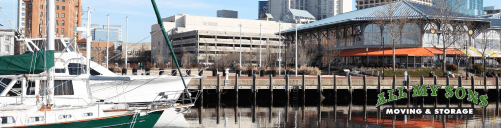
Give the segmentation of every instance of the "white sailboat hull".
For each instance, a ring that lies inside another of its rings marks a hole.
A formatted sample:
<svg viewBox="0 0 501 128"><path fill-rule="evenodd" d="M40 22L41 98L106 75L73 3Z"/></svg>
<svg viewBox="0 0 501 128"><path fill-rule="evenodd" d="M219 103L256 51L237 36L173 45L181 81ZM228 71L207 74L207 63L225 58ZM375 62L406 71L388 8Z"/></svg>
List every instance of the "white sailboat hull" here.
<svg viewBox="0 0 501 128"><path fill-rule="evenodd" d="M103 100L107 103L120 103L143 102L151 102L160 98L159 94L164 93L176 93L179 95L170 95L165 99L170 100L177 100L185 88L183 83L179 76L130 76L132 80L128 81L91 81L90 84L91 95L92 99L99 100ZM189 77L185 77L185 82L188 83L193 78Z"/></svg>

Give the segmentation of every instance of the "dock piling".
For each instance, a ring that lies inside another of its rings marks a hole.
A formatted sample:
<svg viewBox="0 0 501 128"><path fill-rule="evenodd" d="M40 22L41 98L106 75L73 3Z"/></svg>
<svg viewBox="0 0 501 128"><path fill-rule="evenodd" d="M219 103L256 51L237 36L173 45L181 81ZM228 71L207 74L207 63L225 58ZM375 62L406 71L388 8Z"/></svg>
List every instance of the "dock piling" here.
<svg viewBox="0 0 501 128"><path fill-rule="evenodd" d="M363 110L363 117L364 121L367 121L367 113L366 109L367 105L367 77L365 74L363 77L363 89L365 94Z"/></svg>
<svg viewBox="0 0 501 128"><path fill-rule="evenodd" d="M317 75L317 82L318 80L317 84L318 82L317 89L317 93L319 93L319 100L321 101L322 94L321 79L321 75Z"/></svg>
<svg viewBox="0 0 501 128"><path fill-rule="evenodd" d="M471 89L474 93L475 91L475 80L474 76L471 76ZM474 108L474 103L471 103L471 108Z"/></svg>
<svg viewBox="0 0 501 128"><path fill-rule="evenodd" d="M483 86L484 84L484 93L488 94L487 93L488 91L487 82L487 77L488 76L484 75Z"/></svg>
<svg viewBox="0 0 501 128"><path fill-rule="evenodd" d="M462 76L458 76L458 88L461 87L462 87ZM463 103L463 99L462 99L460 100L459 101L459 105L458 103L459 107L460 107L464 106L462 105Z"/></svg>

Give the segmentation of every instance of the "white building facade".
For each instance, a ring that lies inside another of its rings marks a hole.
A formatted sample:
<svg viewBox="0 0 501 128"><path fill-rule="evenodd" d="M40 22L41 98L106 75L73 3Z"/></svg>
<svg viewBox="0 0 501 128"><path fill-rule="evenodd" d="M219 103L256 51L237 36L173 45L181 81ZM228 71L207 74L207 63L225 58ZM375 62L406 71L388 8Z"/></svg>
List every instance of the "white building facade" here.
<svg viewBox="0 0 501 128"><path fill-rule="evenodd" d="M3 27L0 26L0 56L13 55L14 55L14 38L15 34L14 29L10 29Z"/></svg>
<svg viewBox="0 0 501 128"><path fill-rule="evenodd" d="M215 17L195 16L183 14L181 15L176 15L162 19L165 29L169 35L169 39L171 40L175 54L177 55L178 61L182 61L183 55L187 57L186 53L189 53L189 62L181 62L179 63L196 64L214 64L214 59L220 56L240 52L240 36L241 34L242 54L254 54L258 51L260 46L264 49L267 48L273 53L277 53L279 46L279 36L274 34L279 33L279 22L272 21L244 19L224 18ZM166 63L171 62L171 55L158 24L153 24L151 30L151 45L152 63ZM295 26L293 23L281 23L282 30L289 29ZM243 60L243 63L252 63L256 64L256 60L260 58L255 56L254 60ZM240 25L242 26L240 30Z"/></svg>
<svg viewBox="0 0 501 128"><path fill-rule="evenodd" d="M25 2L22 0L18 0L18 4L17 23L18 28L17 28L21 34L22 35L24 35L25 25Z"/></svg>

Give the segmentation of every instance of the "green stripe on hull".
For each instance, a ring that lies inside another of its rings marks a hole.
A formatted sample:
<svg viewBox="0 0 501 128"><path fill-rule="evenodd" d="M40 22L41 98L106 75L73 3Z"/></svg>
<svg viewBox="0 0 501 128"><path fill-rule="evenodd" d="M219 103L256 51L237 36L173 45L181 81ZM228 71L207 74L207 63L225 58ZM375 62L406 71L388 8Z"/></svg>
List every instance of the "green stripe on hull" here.
<svg viewBox="0 0 501 128"><path fill-rule="evenodd" d="M29 128L83 128L96 127L117 128L129 128L132 124L134 115L126 115L128 116L123 116L110 118L94 120L85 121L55 124L42 125L32 126L26 126ZM134 125L135 128L152 128L158 120L162 114L164 110L162 110L158 111L152 112L147 115L141 116L138 113L137 117L136 122Z"/></svg>

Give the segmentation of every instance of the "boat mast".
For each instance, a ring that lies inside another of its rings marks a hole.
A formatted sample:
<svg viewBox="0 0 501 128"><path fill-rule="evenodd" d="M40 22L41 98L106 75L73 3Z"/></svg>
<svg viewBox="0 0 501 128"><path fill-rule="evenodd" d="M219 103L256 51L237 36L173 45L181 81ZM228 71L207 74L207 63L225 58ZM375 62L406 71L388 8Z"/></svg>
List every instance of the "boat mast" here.
<svg viewBox="0 0 501 128"><path fill-rule="evenodd" d="M155 0L151 0L154 10L156 14L158 24L159 24L161 29L164 36L164 38L167 42L168 47L171 52L171 54L177 67L179 73L181 77L183 83L185 87L186 92L189 94L187 89L188 89L184 79L181 71L176 57L174 51L172 47L169 39L164 27L163 22L162 20L156 4Z"/></svg>
<svg viewBox="0 0 501 128"><path fill-rule="evenodd" d="M47 51L53 50L55 49L54 45L55 41L55 0L48 0L48 10L47 17L48 15L47 31L48 29L47 38ZM48 85L47 89L49 89L47 95L47 106L51 106L53 105L54 87L54 66L47 70L47 81ZM49 61L53 61L55 60L51 60ZM47 53L48 52L44 53L47 54Z"/></svg>
<svg viewBox="0 0 501 128"><path fill-rule="evenodd" d="M90 31L91 19L91 14L89 14L93 11L88 7L87 14L87 26L86 37L87 35L86 40L86 57L87 61L86 72L87 70L86 74L89 75L90 75L90 67L91 51L91 43L92 37L90 32L91 30Z"/></svg>

